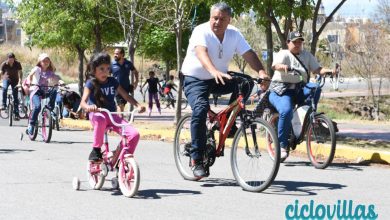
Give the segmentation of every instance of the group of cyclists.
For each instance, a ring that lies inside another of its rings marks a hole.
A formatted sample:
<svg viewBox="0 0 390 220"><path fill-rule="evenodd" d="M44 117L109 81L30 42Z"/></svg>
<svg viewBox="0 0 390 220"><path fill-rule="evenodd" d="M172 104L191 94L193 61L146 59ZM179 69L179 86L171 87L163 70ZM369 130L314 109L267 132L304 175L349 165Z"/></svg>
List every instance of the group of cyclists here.
<svg viewBox="0 0 390 220"><path fill-rule="evenodd" d="M206 144L206 119L209 108L209 94L231 94L230 104L237 96L238 90L231 76L227 73L229 64L236 53L242 56L256 73L258 77L264 79L260 85L263 91L270 90L269 100L279 114L279 119L277 123L277 133L280 144L282 158L289 156L286 149L293 113L293 103L300 102L306 102L307 92L303 85L309 83L310 73L324 74L329 71L335 74L335 70L323 68L312 54L303 49L304 36L300 33L295 31L289 33L287 39L288 49L282 50L277 54L271 68L276 71L271 80L257 55L252 49L238 29L230 25L232 17L232 9L224 2L214 4L211 8L209 21L199 25L193 30L181 71L184 76L183 87L185 95L192 109L191 128L191 142L190 153L192 170L195 177L203 178L209 175L203 166L202 157ZM101 147L103 143L103 135L107 126L112 126L107 114L99 111L101 107L113 112L117 111L117 104L120 112L124 110L124 104L129 103L135 106L141 114L147 109L130 95L138 85L138 72L132 63L124 58L124 52L123 48L116 48L114 54L114 59L112 63L110 55L104 52L93 55L88 65L86 81L83 94L79 102L80 108L86 112L93 127L93 140L92 149L88 159L92 161L98 161L102 159ZM28 75L26 85L29 91L32 104L32 119L27 129L29 133L33 132L33 126L40 110L42 97L50 97L49 108L54 108L56 93L48 90L48 86L59 84L60 78L56 75L54 66L47 54L41 54L38 58L38 63ZM148 109L149 115L151 115L154 100L158 110L161 114L158 92L161 86L153 71L149 71L149 77L141 87L148 85L149 98ZM3 86L3 108L5 94L8 86L5 81L4 75L15 75L16 71L20 76L21 68L13 54L8 54L8 62L4 70L2 64ZM140 135L136 129L130 126L126 128L127 140L133 154L139 140ZM163 92L169 96L171 88L175 90L174 77L170 76ZM244 101L248 99L254 85L252 83L249 88L243 89ZM21 84L21 78L14 79L9 76L9 83L13 89L17 83ZM64 101L64 105L69 109L75 110L76 105ZM114 118L117 123L127 122L120 116ZM237 129L234 124L228 137L232 137ZM317 90L315 101L317 104L321 90ZM122 132L117 127L114 132ZM242 74L243 79L250 76Z"/></svg>

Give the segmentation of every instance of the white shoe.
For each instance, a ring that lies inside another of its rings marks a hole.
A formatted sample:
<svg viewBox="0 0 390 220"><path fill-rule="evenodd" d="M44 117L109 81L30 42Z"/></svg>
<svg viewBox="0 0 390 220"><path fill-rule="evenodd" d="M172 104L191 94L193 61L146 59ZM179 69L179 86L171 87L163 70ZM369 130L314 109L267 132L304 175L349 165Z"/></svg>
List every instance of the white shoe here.
<svg viewBox="0 0 390 220"><path fill-rule="evenodd" d="M288 157L288 153L286 149L287 148L281 148L280 157L282 159L286 159Z"/></svg>

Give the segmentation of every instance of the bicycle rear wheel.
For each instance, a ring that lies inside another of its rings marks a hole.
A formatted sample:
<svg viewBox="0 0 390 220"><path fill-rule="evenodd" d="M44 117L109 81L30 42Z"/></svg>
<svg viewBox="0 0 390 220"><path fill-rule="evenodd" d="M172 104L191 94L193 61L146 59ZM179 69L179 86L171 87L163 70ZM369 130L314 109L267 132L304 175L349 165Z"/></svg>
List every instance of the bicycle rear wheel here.
<svg viewBox="0 0 390 220"><path fill-rule="evenodd" d="M14 105L10 104L8 106L8 111L9 119L8 117L9 121L9 126L12 126L13 124L13 116L14 118L13 110L13 106Z"/></svg>
<svg viewBox="0 0 390 220"><path fill-rule="evenodd" d="M128 155L130 156L125 156L124 161L120 161L119 170L118 175L119 187L123 195L127 197L133 197L138 191L139 186L140 182L140 173L139 168L135 160L132 155Z"/></svg>
<svg viewBox="0 0 390 220"><path fill-rule="evenodd" d="M245 129L241 126L234 137L231 152L231 167L235 178L241 187L245 190L253 192L260 192L268 188L275 178L278 172L280 161L280 152L279 143L274 128L266 121L258 118L250 122L250 123ZM272 149L274 158L273 159L269 153L269 149ZM246 133L247 143L245 140L245 136L244 132Z"/></svg>
<svg viewBox="0 0 390 220"><path fill-rule="evenodd" d="M89 161L87 165L87 176L88 182L91 188L97 190L101 189L103 185L105 180L105 176L102 167L106 165L101 162L99 162Z"/></svg>
<svg viewBox="0 0 390 220"><path fill-rule="evenodd" d="M329 166L332 161L333 160L336 148L336 136L334 127L332 121L324 115L320 114L315 116L315 123L309 123L306 134L306 139L307 153L311 163L315 168L320 169L324 169Z"/></svg>
<svg viewBox="0 0 390 220"><path fill-rule="evenodd" d="M191 159L190 155L191 143L191 114L187 114L182 117L178 123L175 134L174 145L174 157L176 166L179 172L184 179L194 181L201 179L199 177L195 177L191 169Z"/></svg>
<svg viewBox="0 0 390 220"><path fill-rule="evenodd" d="M41 129L42 131L42 137L44 141L44 142L49 143L51 139L52 133L53 124L52 126L53 121L50 112L50 110L46 108L44 108L42 114L42 121L41 119L42 125Z"/></svg>

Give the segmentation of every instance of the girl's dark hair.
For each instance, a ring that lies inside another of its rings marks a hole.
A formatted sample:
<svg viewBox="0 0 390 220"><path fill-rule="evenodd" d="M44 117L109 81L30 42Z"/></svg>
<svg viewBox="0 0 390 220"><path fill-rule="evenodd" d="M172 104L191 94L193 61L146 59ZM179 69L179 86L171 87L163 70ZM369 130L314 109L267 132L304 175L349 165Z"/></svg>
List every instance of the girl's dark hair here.
<svg viewBox="0 0 390 220"><path fill-rule="evenodd" d="M95 76L95 72L97 67L103 64L107 64L109 65L111 64L111 60L110 56L106 53L105 52L101 52L93 55L92 56L89 63L87 67L86 78L86 79L90 79L94 88L94 95L96 102L97 107L103 107L106 102L107 102L100 88L100 84L96 78Z"/></svg>

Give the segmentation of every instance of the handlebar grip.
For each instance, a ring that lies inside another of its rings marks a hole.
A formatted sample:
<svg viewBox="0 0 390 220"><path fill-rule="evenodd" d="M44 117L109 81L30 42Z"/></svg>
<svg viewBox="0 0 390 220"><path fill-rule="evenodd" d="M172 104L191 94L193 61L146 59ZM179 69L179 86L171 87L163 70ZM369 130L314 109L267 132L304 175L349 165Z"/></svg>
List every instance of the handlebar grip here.
<svg viewBox="0 0 390 220"><path fill-rule="evenodd" d="M131 117L131 118L128 123L122 123L124 124L117 123L114 119L112 115L115 114L120 114L124 112L111 112L107 109L103 108L98 108L97 110L100 112L104 112L108 114L109 117L111 122L116 126L120 127L122 126L126 126L130 125L133 121L134 120L134 116L136 109L134 109L131 113L130 111Z"/></svg>

